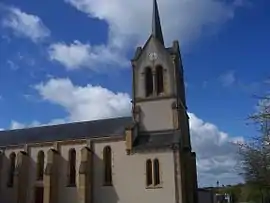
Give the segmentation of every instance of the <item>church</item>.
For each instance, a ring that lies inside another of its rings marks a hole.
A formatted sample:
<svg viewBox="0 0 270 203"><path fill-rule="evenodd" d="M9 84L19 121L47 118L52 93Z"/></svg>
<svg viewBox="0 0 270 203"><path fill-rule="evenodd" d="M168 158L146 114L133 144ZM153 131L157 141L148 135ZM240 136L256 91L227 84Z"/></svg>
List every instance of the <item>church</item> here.
<svg viewBox="0 0 270 203"><path fill-rule="evenodd" d="M5 131L0 131L0 203L7 203L194 203L198 203L197 184L196 153L192 151L190 138L189 121L186 103L183 66L178 41L173 41L171 47L165 47L158 8L156 0L153 0L153 9L152 30L151 34L143 47L138 47L131 61L132 80L132 116L80 122Z"/></svg>

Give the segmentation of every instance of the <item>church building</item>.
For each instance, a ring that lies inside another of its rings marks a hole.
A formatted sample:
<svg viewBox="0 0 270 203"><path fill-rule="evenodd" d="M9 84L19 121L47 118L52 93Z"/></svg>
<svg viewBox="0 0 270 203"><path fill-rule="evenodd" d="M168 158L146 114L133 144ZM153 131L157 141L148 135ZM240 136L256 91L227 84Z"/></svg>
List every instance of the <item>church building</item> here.
<svg viewBox="0 0 270 203"><path fill-rule="evenodd" d="M160 20L157 2L153 0L153 9L152 30L151 34L143 47L138 47L131 62L132 78L132 112L130 117L124 117L71 123L56 125L4 131L0 131L0 203L197 203L197 182L196 155L191 148L189 122L186 103L183 67L178 41L173 41L171 47L165 47Z"/></svg>

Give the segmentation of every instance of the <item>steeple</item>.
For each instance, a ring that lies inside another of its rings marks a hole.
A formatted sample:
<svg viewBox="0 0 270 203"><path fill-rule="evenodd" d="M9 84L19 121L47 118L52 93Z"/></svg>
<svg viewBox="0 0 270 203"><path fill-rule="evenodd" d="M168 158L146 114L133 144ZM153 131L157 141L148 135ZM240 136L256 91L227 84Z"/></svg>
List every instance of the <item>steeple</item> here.
<svg viewBox="0 0 270 203"><path fill-rule="evenodd" d="M181 129L186 132L188 127L189 126L180 126L187 124L187 116L185 106L185 94L183 72L182 64L178 41L174 41L171 47L165 47L161 26L157 2L159 0L153 0L153 9L152 30L151 34L145 44L137 49L135 56L132 60L133 82L132 109L133 118L138 127L138 132L143 133L149 132L154 133L162 131L172 130L172 131ZM189 142L189 137L185 137L183 146Z"/></svg>
<svg viewBox="0 0 270 203"><path fill-rule="evenodd" d="M153 0L153 9L152 26L152 35L157 39L164 45L163 35L162 32L160 20L158 8L157 1L155 0Z"/></svg>

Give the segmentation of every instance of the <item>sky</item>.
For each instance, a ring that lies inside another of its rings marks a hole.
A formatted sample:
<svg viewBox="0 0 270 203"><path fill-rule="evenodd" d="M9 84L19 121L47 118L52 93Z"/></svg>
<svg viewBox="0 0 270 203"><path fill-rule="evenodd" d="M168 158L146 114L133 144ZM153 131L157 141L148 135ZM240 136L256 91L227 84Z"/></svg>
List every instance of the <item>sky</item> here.
<svg viewBox="0 0 270 203"><path fill-rule="evenodd" d="M152 0L138 0L134 1L118 0L55 0L39 1L1 0L0 5L0 129L12 129L85 120L91 120L130 115L131 85L131 68L130 61L137 45L143 46L151 31ZM244 140L257 133L252 125L247 125L247 116L255 111L257 101L253 96L265 93L269 84L269 56L270 16L269 12L270 2L266 0L158 0L161 20L166 46L170 46L173 40L179 40L184 67L188 110L189 111L192 146L197 153L198 178L200 186L215 186L217 181L224 185L237 183L243 180L238 174L235 142Z"/></svg>

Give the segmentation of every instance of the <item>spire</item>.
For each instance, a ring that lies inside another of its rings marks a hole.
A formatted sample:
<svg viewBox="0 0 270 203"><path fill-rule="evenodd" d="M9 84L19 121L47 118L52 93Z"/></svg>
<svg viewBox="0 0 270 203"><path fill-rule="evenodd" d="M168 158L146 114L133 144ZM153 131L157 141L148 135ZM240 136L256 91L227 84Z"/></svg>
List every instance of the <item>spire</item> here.
<svg viewBox="0 0 270 203"><path fill-rule="evenodd" d="M157 2L156 0L153 0L153 9L152 26L152 35L157 39L164 45L164 43L162 31L161 27L159 14Z"/></svg>

